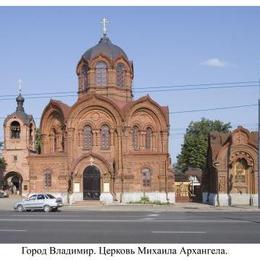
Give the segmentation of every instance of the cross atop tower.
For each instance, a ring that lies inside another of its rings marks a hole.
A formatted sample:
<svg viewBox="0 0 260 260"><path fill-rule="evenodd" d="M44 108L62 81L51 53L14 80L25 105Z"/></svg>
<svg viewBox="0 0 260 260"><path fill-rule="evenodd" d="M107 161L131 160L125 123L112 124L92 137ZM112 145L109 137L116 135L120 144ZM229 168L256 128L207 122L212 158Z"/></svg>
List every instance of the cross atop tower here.
<svg viewBox="0 0 260 260"><path fill-rule="evenodd" d="M20 79L16 82L18 82L18 91L20 95L22 90L22 85L23 81Z"/></svg>
<svg viewBox="0 0 260 260"><path fill-rule="evenodd" d="M106 36L107 34L107 29L106 25L109 23L108 19L104 17L104 19L103 17L100 23L102 24L102 28L103 36Z"/></svg>

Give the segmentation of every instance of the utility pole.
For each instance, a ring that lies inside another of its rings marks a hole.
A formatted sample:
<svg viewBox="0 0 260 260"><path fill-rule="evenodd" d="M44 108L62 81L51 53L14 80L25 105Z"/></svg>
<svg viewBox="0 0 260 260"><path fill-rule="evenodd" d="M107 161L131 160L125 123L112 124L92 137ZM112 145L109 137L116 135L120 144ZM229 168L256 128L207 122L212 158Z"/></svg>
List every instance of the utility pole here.
<svg viewBox="0 0 260 260"><path fill-rule="evenodd" d="M260 210L260 157L259 153L260 143L260 78L259 80L259 86L258 103L258 190L257 188L258 192L258 207Z"/></svg>

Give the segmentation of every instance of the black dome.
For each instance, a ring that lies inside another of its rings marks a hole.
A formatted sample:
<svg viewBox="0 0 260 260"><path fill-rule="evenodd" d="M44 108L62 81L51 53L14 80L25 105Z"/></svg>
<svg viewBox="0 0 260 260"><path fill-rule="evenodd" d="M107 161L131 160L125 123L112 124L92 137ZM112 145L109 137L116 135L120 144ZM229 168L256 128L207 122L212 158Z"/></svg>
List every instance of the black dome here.
<svg viewBox="0 0 260 260"><path fill-rule="evenodd" d="M17 102L24 102L24 98L21 94L20 92L16 99Z"/></svg>
<svg viewBox="0 0 260 260"><path fill-rule="evenodd" d="M126 59L128 60L128 58L125 52L119 47L113 44L108 37L104 36L100 39L100 40L98 44L86 51L83 55L83 59L87 60L91 60L98 56L102 54L114 60L120 56L122 56Z"/></svg>

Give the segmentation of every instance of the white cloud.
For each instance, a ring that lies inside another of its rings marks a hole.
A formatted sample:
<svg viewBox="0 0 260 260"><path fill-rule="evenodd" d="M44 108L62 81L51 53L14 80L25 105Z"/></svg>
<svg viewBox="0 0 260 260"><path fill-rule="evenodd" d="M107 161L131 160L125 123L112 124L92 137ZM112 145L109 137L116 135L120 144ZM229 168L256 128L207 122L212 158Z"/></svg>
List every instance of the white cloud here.
<svg viewBox="0 0 260 260"><path fill-rule="evenodd" d="M225 67L229 66L229 63L218 58L213 58L209 59L201 63L201 65L212 67L224 68Z"/></svg>

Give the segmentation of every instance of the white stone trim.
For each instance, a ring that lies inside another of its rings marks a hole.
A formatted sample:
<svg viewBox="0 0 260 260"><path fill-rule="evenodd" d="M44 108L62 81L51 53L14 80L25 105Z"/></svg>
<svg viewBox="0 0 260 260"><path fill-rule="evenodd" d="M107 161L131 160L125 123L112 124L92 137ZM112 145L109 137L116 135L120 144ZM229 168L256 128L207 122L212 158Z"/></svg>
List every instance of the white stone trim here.
<svg viewBox="0 0 260 260"><path fill-rule="evenodd" d="M211 193L203 192L202 196L202 200L204 204L205 203L216 206L227 206L232 205L230 206L239 205L245 205L249 206L250 204L250 202L252 202L252 206L257 206L258 204L258 194L252 194L254 195L246 194L234 193L230 193L230 195L223 193L215 194L217 193Z"/></svg>
<svg viewBox="0 0 260 260"><path fill-rule="evenodd" d="M148 197L150 201L159 201L163 203L169 202L170 203L175 203L175 192L169 192L168 195L168 200L165 192L145 192L147 193L141 192L124 192L122 196L122 203L136 202L141 200L141 198L145 196ZM120 197L120 194L117 194L117 198Z"/></svg>
<svg viewBox="0 0 260 260"><path fill-rule="evenodd" d="M113 197L111 193L101 193L100 197L100 201L104 203L105 204L112 204L113 202Z"/></svg>

